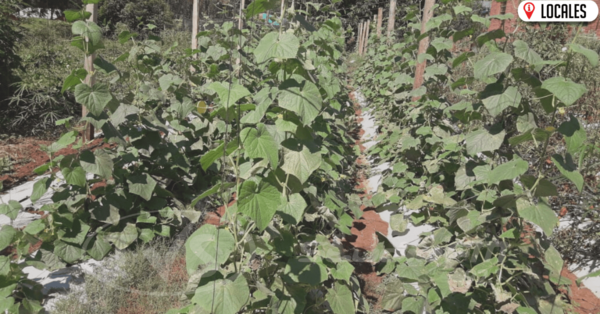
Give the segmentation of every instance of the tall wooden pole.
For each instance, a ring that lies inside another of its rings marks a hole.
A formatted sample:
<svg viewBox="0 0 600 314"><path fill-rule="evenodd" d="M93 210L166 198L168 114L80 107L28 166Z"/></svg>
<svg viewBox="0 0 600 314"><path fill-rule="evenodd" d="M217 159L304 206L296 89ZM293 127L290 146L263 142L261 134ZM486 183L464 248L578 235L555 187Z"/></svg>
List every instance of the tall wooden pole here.
<svg viewBox="0 0 600 314"><path fill-rule="evenodd" d="M433 7L435 3L435 0L425 0L425 3L423 11L423 17L421 25L421 34L424 34L426 31L426 25L433 15ZM415 72L415 79L413 89L417 89L423 84L424 78L424 73L427 63L424 59L423 62L417 64ZM429 37L424 37L419 43L418 53L417 56L426 53L427 49L429 45Z"/></svg>
<svg viewBox="0 0 600 314"><path fill-rule="evenodd" d="M245 0L241 0L239 12L238 29L241 31L243 28L243 10L245 7ZM239 65L240 63L240 57L236 58L236 65ZM237 47L238 51L240 48L239 44ZM242 36L241 34L238 36Z"/></svg>
<svg viewBox="0 0 600 314"><path fill-rule="evenodd" d="M396 0L390 0L390 7L388 23L387 28L387 33L388 41L391 40L391 35L394 29L395 23L395 22Z"/></svg>
<svg viewBox="0 0 600 314"><path fill-rule="evenodd" d="M359 22L357 29L356 42L356 50L357 54L360 54L360 42L362 39L362 22Z"/></svg>
<svg viewBox="0 0 600 314"><path fill-rule="evenodd" d="M198 41L197 37L199 26L199 15L198 17L199 9L199 5L198 0L193 0L192 24L192 43L191 47L193 51L194 50L198 49ZM196 58L196 56L194 53L194 58Z"/></svg>
<svg viewBox="0 0 600 314"><path fill-rule="evenodd" d="M369 38L370 30L370 20L366 22L364 40L362 52L363 56L367 51L367 47Z"/></svg>
<svg viewBox="0 0 600 314"><path fill-rule="evenodd" d="M95 58L95 54L91 54L86 56L84 62L84 67L87 72L87 75L85 79L85 83L91 87L95 84L94 67L93 62ZM97 20L98 13L97 10L97 4L87 4L86 9L91 15L88 20L95 23ZM92 140L94 137L94 128L91 124L86 122L85 128L83 134L84 140ZM86 117L88 113L87 107L82 106L82 117ZM86 37L86 41L88 40Z"/></svg>
<svg viewBox="0 0 600 314"><path fill-rule="evenodd" d="M383 13L383 8L379 8L378 10L377 19L377 37L381 37L382 31Z"/></svg>

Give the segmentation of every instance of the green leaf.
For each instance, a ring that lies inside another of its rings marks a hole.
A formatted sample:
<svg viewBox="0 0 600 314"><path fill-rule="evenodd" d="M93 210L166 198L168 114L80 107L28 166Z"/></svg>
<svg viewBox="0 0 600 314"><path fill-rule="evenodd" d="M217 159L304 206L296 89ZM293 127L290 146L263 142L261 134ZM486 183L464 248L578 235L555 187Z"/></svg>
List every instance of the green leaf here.
<svg viewBox="0 0 600 314"><path fill-rule="evenodd" d="M568 45L570 46L570 48L575 52L577 52L583 55L587 58L590 63L594 67L598 65L599 57L597 52L593 50L586 48L579 44L572 43Z"/></svg>
<svg viewBox="0 0 600 314"><path fill-rule="evenodd" d="M74 11L76 10L66 10L62 13L64 13L65 20L68 22L73 22L79 20L84 20L88 19L91 15L91 13L89 12L84 12L84 14L83 15L81 10Z"/></svg>
<svg viewBox="0 0 600 314"><path fill-rule="evenodd" d="M249 216L253 220L254 220L258 229L262 231L268 226L280 204L280 193L276 187L264 180L257 184L252 181L245 181L240 188L240 196L238 202L238 207L239 211Z"/></svg>
<svg viewBox="0 0 600 314"><path fill-rule="evenodd" d="M567 106L569 106L576 102L576 101L588 91L584 85L576 83L569 79L566 79L562 77L553 77L548 79L543 82L541 87L549 91L554 95Z"/></svg>
<svg viewBox="0 0 600 314"><path fill-rule="evenodd" d="M540 178L535 191L534 196L538 197L551 196L555 196L559 194L556 187L553 183L546 179ZM539 179L531 175L521 175L520 180L527 189L532 189L536 181Z"/></svg>
<svg viewBox="0 0 600 314"><path fill-rule="evenodd" d="M290 284L303 283L309 284L315 286L320 284L328 279L327 269L318 258L314 259L304 256L300 256L289 259L284 271L283 279Z"/></svg>
<svg viewBox="0 0 600 314"><path fill-rule="evenodd" d="M61 169L61 171L67 183L73 185L84 187L86 186L86 174L85 170L81 167L77 166L73 168L66 167Z"/></svg>
<svg viewBox="0 0 600 314"><path fill-rule="evenodd" d="M201 165L203 170L207 170L218 158L222 157L225 150L226 157L235 151L238 147L238 139L237 137L233 139L230 139L227 144L227 148L224 149L224 143L222 143L217 147L211 150L202 156L200 160Z"/></svg>
<svg viewBox="0 0 600 314"><path fill-rule="evenodd" d="M336 268L331 268L330 271L333 278L344 281L349 282L351 276L355 268L347 261L344 260L338 263L337 262Z"/></svg>
<svg viewBox="0 0 600 314"><path fill-rule="evenodd" d="M282 200L280 205L277 211L281 218L288 223L296 225L301 222L306 208L307 204L303 197L298 193L296 193L289 196L289 201L282 196Z"/></svg>
<svg viewBox="0 0 600 314"><path fill-rule="evenodd" d="M526 200L520 199L517 202L517 209L520 216L529 221L541 227L544 232L547 236L551 236L554 228L558 224L558 219L556 215L552 209L546 204L540 200L537 204L533 204Z"/></svg>
<svg viewBox="0 0 600 314"><path fill-rule="evenodd" d="M126 30L119 33L118 38L120 44L124 44L125 43L130 39L138 35L135 33L130 33L130 32Z"/></svg>
<svg viewBox="0 0 600 314"><path fill-rule="evenodd" d="M452 239L453 235L447 228L439 228L433 232L434 237L434 241L433 246L437 246L441 244L449 242Z"/></svg>
<svg viewBox="0 0 600 314"><path fill-rule="evenodd" d="M352 292L346 285L339 282L335 282L333 289L327 289L326 299L328 302L334 314L340 314L355 313L354 302Z"/></svg>
<svg viewBox="0 0 600 314"><path fill-rule="evenodd" d="M277 143L267 130L264 124L260 123L256 128L245 128L240 133L242 144L247 154L251 158L261 158L269 160L273 169L277 168L279 161L279 151Z"/></svg>
<svg viewBox="0 0 600 314"><path fill-rule="evenodd" d="M112 243L117 249L122 250L126 248L138 239L138 231L135 224L127 223L126 227L120 232L114 232L106 234L106 240Z"/></svg>
<svg viewBox="0 0 600 314"><path fill-rule="evenodd" d="M87 251L89 255L93 258L98 261L102 260L108 253L112 248L109 242L105 240L103 236L98 235L91 240L91 244L88 244L89 249L88 247Z"/></svg>
<svg viewBox="0 0 600 314"><path fill-rule="evenodd" d="M488 130L484 129L480 129L478 130L467 134L465 138L466 143L467 151L469 155L474 155L481 152L490 151L494 151L500 148L506 135L506 131L504 130L496 134L491 134Z"/></svg>
<svg viewBox="0 0 600 314"><path fill-rule="evenodd" d="M212 314L235 314L239 312L245 304L249 301L250 295L249 287L244 276L240 274L237 274L237 278L233 281L228 279L218 279L215 283L209 282L197 288L191 302L196 304L201 308L206 311L201 313L208 313L212 310Z"/></svg>
<svg viewBox="0 0 600 314"><path fill-rule="evenodd" d="M492 259L486 260L483 262L474 266L469 272L475 276L479 278L486 278L491 275L496 273L498 270L498 261L497 257L493 257Z"/></svg>
<svg viewBox="0 0 600 314"><path fill-rule="evenodd" d="M107 75L118 71L116 67L111 63L107 61L100 56L99 56L93 61L96 70L103 73Z"/></svg>
<svg viewBox="0 0 600 314"><path fill-rule="evenodd" d="M581 174L577 169L577 165L573 161L572 155L566 152L565 158L558 154L553 155L552 158L553 162L562 174L576 185L577 189L581 192L583 188L584 180L583 176Z"/></svg>
<svg viewBox="0 0 600 314"><path fill-rule="evenodd" d="M12 243L13 239L17 232L11 225L5 225L1 227L0 232L0 250L4 250L7 247Z"/></svg>
<svg viewBox="0 0 600 314"><path fill-rule="evenodd" d="M457 66L461 64L467 60L471 57L475 55L473 52L466 52L453 59L452 64L452 68L456 68Z"/></svg>
<svg viewBox="0 0 600 314"><path fill-rule="evenodd" d="M513 107L517 108L521 101L521 95L516 87L510 86L503 93L499 95L495 95L487 98L482 101L488 111L491 115L495 117L502 113L503 110L509 107Z"/></svg>
<svg viewBox="0 0 600 314"><path fill-rule="evenodd" d="M486 43L495 39L503 38L506 36L505 32L501 29L496 29L494 30L493 30L478 36L476 39L477 45L478 43L479 47L483 46Z"/></svg>
<svg viewBox="0 0 600 314"><path fill-rule="evenodd" d="M408 224L408 220L404 218L404 214L400 213L401 214L396 214L391 216L390 219L390 227L391 227L393 231L401 233L405 232L407 228Z"/></svg>
<svg viewBox="0 0 600 314"><path fill-rule="evenodd" d="M108 154L104 149L96 149L93 153L89 150L83 151L80 155L80 162L81 166L86 172L98 175L106 179L110 179L112 175L113 166L113 162L111 158Z"/></svg>
<svg viewBox="0 0 600 314"><path fill-rule="evenodd" d="M508 54L499 52L492 52L482 59L474 64L474 76L478 79L482 79L495 74L503 72L510 64L513 60L512 56Z"/></svg>
<svg viewBox="0 0 600 314"><path fill-rule="evenodd" d="M36 220L28 224L23 231L31 235L36 235L40 232L44 230L46 227L45 220L39 219L41 220Z"/></svg>
<svg viewBox="0 0 600 314"><path fill-rule="evenodd" d="M304 125L308 125L317 117L321 110L323 101L318 87L314 84L298 75L294 75L291 79L284 81L279 87L278 103L280 107L290 110L297 114L301 119Z"/></svg>
<svg viewBox="0 0 600 314"><path fill-rule="evenodd" d="M158 81L159 81L159 85L162 91L168 91L168 89L172 86L178 87L179 85L183 83L183 79L180 77L176 75L171 74L168 74L161 76Z"/></svg>
<svg viewBox="0 0 600 314"><path fill-rule="evenodd" d="M434 47L435 47L438 52L445 49L446 50L451 51L453 47L453 43L451 39L447 38L440 37L436 37L430 44Z"/></svg>
<svg viewBox="0 0 600 314"><path fill-rule="evenodd" d="M61 92L62 93L63 93L68 90L70 90L74 87L82 83L85 79L87 75L87 71L84 69L74 69L71 73L65 80L62 87Z"/></svg>
<svg viewBox="0 0 600 314"><path fill-rule="evenodd" d="M33 203L34 203L40 199L46 192L50 186L52 182L51 178L44 178L42 179L37 181L34 185L32 194L30 198Z"/></svg>
<svg viewBox="0 0 600 314"><path fill-rule="evenodd" d="M63 260L68 263L73 263L81 259L84 255L85 251L79 247L74 245L68 244L62 241L56 241L59 243L55 244L54 253Z"/></svg>
<svg viewBox="0 0 600 314"><path fill-rule="evenodd" d="M112 96L108 88L108 86L102 83L98 83L91 87L86 84L80 84L75 87L74 95L77 102L83 105L87 108L89 112L96 116L100 116L100 115L111 100Z"/></svg>
<svg viewBox="0 0 600 314"><path fill-rule="evenodd" d="M10 200L8 204L0 204L0 214L3 214L7 216L12 220L16 219L18 215L19 212L23 209L21 204L19 202L12 200Z"/></svg>
<svg viewBox="0 0 600 314"><path fill-rule="evenodd" d="M553 247L555 246L550 246L546 251L544 254L545 260L545 266L552 272L557 275L561 273L564 263L560 253Z"/></svg>
<svg viewBox="0 0 600 314"><path fill-rule="evenodd" d="M71 42L71 45L78 48L88 55L92 54L96 51L100 49L104 48L102 41L102 30L96 23L89 21L76 21L72 26L72 33L77 36L74 37Z"/></svg>
<svg viewBox="0 0 600 314"><path fill-rule="evenodd" d="M529 166L528 162L521 159L515 159L500 165L495 168L489 173L488 178L488 184L495 184L501 181L506 180L510 180L514 179L523 174L527 171Z"/></svg>
<svg viewBox="0 0 600 314"><path fill-rule="evenodd" d="M403 284L400 280L394 280L384 285L385 289L382 294L381 305L383 309L390 312L394 312L402 308L402 301L406 298L405 294L405 290Z"/></svg>
<svg viewBox="0 0 600 314"><path fill-rule="evenodd" d="M516 40L512 43L515 49L515 56L525 61L530 65L534 65L538 64L543 61L540 55L529 47L526 42L520 40ZM535 66L535 71L540 71L543 65L539 66Z"/></svg>
<svg viewBox="0 0 600 314"><path fill-rule="evenodd" d="M268 11L277 7L277 6L280 2L277 0L255 0L250 3L245 10L246 14L246 18L249 19L259 14L266 14L263 12L268 12Z"/></svg>
<svg viewBox="0 0 600 314"><path fill-rule="evenodd" d="M239 100L251 94L244 86L234 83L230 86L228 82L213 82L207 87L213 90L218 94L220 100L220 104L227 109L237 102Z"/></svg>
<svg viewBox="0 0 600 314"><path fill-rule="evenodd" d="M288 174L293 175L299 179L301 183L306 182L312 173L320 167L322 160L320 152L311 153L308 147L294 139L289 139L281 143L284 148L284 162L281 169Z"/></svg>
<svg viewBox="0 0 600 314"><path fill-rule="evenodd" d="M418 296L412 296L410 297L406 297L402 302L402 303L401 313L405 313L422 314L425 301L424 297Z"/></svg>
<svg viewBox="0 0 600 314"><path fill-rule="evenodd" d="M286 59L295 58L297 54L300 44L299 39L291 33L284 33L280 34L277 32L272 32L265 35L260 41L254 52L254 54L258 63L263 63L271 58Z"/></svg>
<svg viewBox="0 0 600 314"><path fill-rule="evenodd" d="M215 260L219 266L229 258L235 247L235 241L233 235L228 231L224 229L218 229L213 225L209 224L205 224L191 235L186 242L185 246L186 250L186 269L191 276L198 268L198 266L210 265L214 266Z"/></svg>
<svg viewBox="0 0 600 314"><path fill-rule="evenodd" d="M145 173L141 175L136 175L128 177L127 182L129 186L129 192L138 195L147 201L149 201L151 198L157 183L149 174Z"/></svg>
<svg viewBox="0 0 600 314"><path fill-rule="evenodd" d="M587 139L585 130L580 124L576 118L571 114L570 120L562 123L558 129L558 130L564 137L567 147L567 151L572 154L578 153L585 144Z"/></svg>

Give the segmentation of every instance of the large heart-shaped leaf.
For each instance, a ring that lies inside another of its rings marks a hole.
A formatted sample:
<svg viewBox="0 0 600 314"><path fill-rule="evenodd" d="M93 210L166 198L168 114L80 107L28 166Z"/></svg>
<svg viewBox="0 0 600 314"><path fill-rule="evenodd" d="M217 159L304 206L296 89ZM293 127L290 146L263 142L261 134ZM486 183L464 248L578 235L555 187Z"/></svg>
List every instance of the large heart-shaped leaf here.
<svg viewBox="0 0 600 314"><path fill-rule="evenodd" d="M218 265L225 262L233 251L235 246L235 241L233 235L228 231L224 229L218 229L213 225L209 224L205 224L191 235L186 242L185 246L186 250L186 267L188 274L192 274L197 270L198 266L205 265L210 265L214 267L215 260Z"/></svg>
<svg viewBox="0 0 600 314"><path fill-rule="evenodd" d="M258 183L251 181L245 181L240 188L240 196L238 202L238 207L239 211L249 216L253 220L254 220L258 229L262 231L268 226L280 204L280 193L277 188L264 180Z"/></svg>
<svg viewBox="0 0 600 314"><path fill-rule="evenodd" d="M584 85L573 82L572 80L561 77L553 77L548 79L543 82L541 87L549 91L553 94L561 101L567 106L569 106L576 102L581 96L588 91Z"/></svg>
<svg viewBox="0 0 600 314"><path fill-rule="evenodd" d="M502 130L502 131L496 134L491 134L488 130L484 129L479 129L479 130L469 133L465 137L467 152L471 155L486 151L494 151L500 148L506 134L506 131Z"/></svg>
<svg viewBox="0 0 600 314"><path fill-rule="evenodd" d="M346 285L340 282L336 282L333 288L329 289L327 293L326 298L333 312L337 314L355 313L354 302L352 292Z"/></svg>
<svg viewBox="0 0 600 314"><path fill-rule="evenodd" d="M474 74L475 78L482 79L495 74L503 72L513 60L512 56L508 54L500 52L494 52L489 54L484 58L480 60L474 64Z"/></svg>
<svg viewBox="0 0 600 314"><path fill-rule="evenodd" d="M278 97L278 102L279 106L294 112L300 117L304 125L310 124L317 116L322 108L322 98L318 87L311 82L306 80L300 76L296 75L282 83L279 87L280 91Z"/></svg>
<svg viewBox="0 0 600 314"><path fill-rule="evenodd" d="M206 311L201 313L226 314L237 314L248 301L250 294L249 287L244 276L239 273L234 281L227 279L219 279L214 282L209 282L204 285L197 288L191 302L196 304L202 309Z"/></svg>
<svg viewBox="0 0 600 314"><path fill-rule="evenodd" d="M92 87L86 84L80 84L75 87L74 95L77 102L83 105L87 108L89 112L96 116L100 116L102 112L111 100L112 96L107 85L101 83L93 85Z"/></svg>
<svg viewBox="0 0 600 314"><path fill-rule="evenodd" d="M577 166L574 162L570 153L566 153L565 157L558 154L553 155L552 158L553 162L562 174L574 183L579 191L581 192L583 188L584 179L580 172L577 170Z"/></svg>
<svg viewBox="0 0 600 314"><path fill-rule="evenodd" d="M218 93L221 105L225 108L229 108L239 100L251 94L244 86L234 83L230 86L229 82L214 82L208 87Z"/></svg>
<svg viewBox="0 0 600 314"><path fill-rule="evenodd" d="M281 143L284 148L284 162L281 168L283 170L287 173L296 176L302 184L307 180L314 171L320 167L322 160L320 151L312 153L309 148L298 141L294 139L289 139Z"/></svg>
<svg viewBox="0 0 600 314"><path fill-rule="evenodd" d="M491 171L488 176L488 184L494 184L504 180L511 180L516 178L526 172L529 166L528 162L521 159L516 160L512 160L498 166Z"/></svg>
<svg viewBox="0 0 600 314"><path fill-rule="evenodd" d="M265 35L260 41L254 52L257 62L261 63L271 58L285 59L294 58L296 57L300 43L297 37L290 33L284 33L280 34L277 32L272 32Z"/></svg>
<svg viewBox="0 0 600 314"><path fill-rule="evenodd" d="M147 201L151 199L155 187L156 187L157 183L151 176L146 173L145 174L130 176L127 180L129 187L129 192L138 195Z"/></svg>
<svg viewBox="0 0 600 314"><path fill-rule="evenodd" d="M270 163L273 169L277 168L279 161L279 154L278 146L274 139L267 130L264 124L258 124L256 128L245 128L240 133L241 140L247 154L251 158L261 158L269 160Z"/></svg>
<svg viewBox="0 0 600 314"><path fill-rule="evenodd" d="M484 105L488 111L492 116L496 116L500 114L505 109L509 107L518 107L521 101L521 95L516 87L510 86L503 93L499 95L495 95L487 98L482 101Z"/></svg>
<svg viewBox="0 0 600 314"><path fill-rule="evenodd" d="M555 213L547 204L540 200L537 204L533 204L526 200L520 199L517 202L517 209L520 216L529 221L541 227L544 232L547 236L551 236L554 228L558 224L558 219Z"/></svg>
<svg viewBox="0 0 600 314"><path fill-rule="evenodd" d="M113 162L111 158L108 154L104 149L97 149L94 153L87 151L83 151L80 156L80 162L81 166L86 172L98 175L105 178L109 179L112 175L113 166Z"/></svg>
<svg viewBox="0 0 600 314"><path fill-rule="evenodd" d="M298 193L296 193L289 196L289 201L282 197L282 201L280 206L277 210L282 219L288 223L296 225L301 221L305 211L307 204L303 197Z"/></svg>
<svg viewBox="0 0 600 314"><path fill-rule="evenodd" d="M540 55L529 47L526 42L520 40L516 40L512 43L515 49L515 56L525 61L530 65L534 65L538 64L543 61ZM539 65L535 66L535 71L540 71L543 65Z"/></svg>
<svg viewBox="0 0 600 314"><path fill-rule="evenodd" d="M122 250L126 248L134 242L138 237L138 230L134 224L128 223L124 229L120 232L116 232L110 233L106 235L106 240L113 243L116 248Z"/></svg>

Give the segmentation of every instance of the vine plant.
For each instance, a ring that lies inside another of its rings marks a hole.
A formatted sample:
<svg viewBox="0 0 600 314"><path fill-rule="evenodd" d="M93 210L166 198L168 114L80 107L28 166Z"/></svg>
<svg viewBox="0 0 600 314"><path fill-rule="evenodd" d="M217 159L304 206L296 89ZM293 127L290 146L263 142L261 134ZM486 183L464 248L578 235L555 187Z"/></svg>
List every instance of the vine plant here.
<svg viewBox="0 0 600 314"><path fill-rule="evenodd" d="M557 187L548 179L544 165L548 159L581 193L585 182L578 168L586 153L595 148L586 141L586 131L574 116L563 115L587 92L586 86L568 79L569 63L574 54L582 54L593 68L598 65L598 53L575 43L576 34L569 45L566 58L561 60L543 60L534 48L500 30L493 30L472 38L476 27L488 28L491 19L507 19L510 15L480 17L458 1L444 0L436 9L436 16L427 23L427 34L420 34L419 10L408 11L409 24L400 43L373 45L364 61L354 74L354 83L371 102L380 125L380 142L368 152L379 157L377 161L391 165L384 175L382 187L375 197L403 207L391 219L395 232L404 232L408 225L430 224L434 231L423 234L419 245L409 245L403 256L381 261L379 271L398 279L387 284L382 303L384 310L420 313L424 310L431 313L564 313L570 306L557 288L571 282L560 275L565 262L548 240L558 222L557 216L548 203L548 197L557 195ZM415 65L426 60L425 85L413 90ZM566 150L552 155L547 154L550 138L564 139ZM427 35L432 43L425 54L417 55L418 41ZM463 29L452 29L453 23L469 17L476 25ZM522 154L521 145L534 145L536 154L532 157ZM482 52L456 52L458 44L474 47ZM401 283L418 283L419 289L407 290ZM541 118L551 123L542 129L536 122ZM384 202L379 209L392 208ZM548 72L558 74L548 78Z"/></svg>
<svg viewBox="0 0 600 314"><path fill-rule="evenodd" d="M181 55L171 47L163 47L161 39L153 35L138 41L136 34L125 31L117 37L122 44L130 42L132 49L111 62L102 58L102 31L83 10L66 12L74 35L72 43L86 55L97 54L94 74L76 68L64 82L63 90L73 90L77 101L86 107L90 113L83 119L103 132L105 145L94 150L89 149L67 119L59 122L69 130L47 149L51 162L35 170L39 174L49 171L49 176L36 182L31 199L36 203L49 189L53 190L52 203L41 207L49 215L20 230L6 224L0 231L0 250L11 246L15 255L0 257L1 296L0 311L34 313L43 312L41 286L24 275L23 268L27 266L52 270L89 259L101 260L112 251L151 241L156 236L171 237L185 226L199 222L208 207L226 206L226 212L219 226L204 224L186 241L186 266L190 277L189 306L173 313L236 313L242 311L268 310L285 313L349 313L368 306L362 297L351 263L341 258L341 248L331 243L349 232L354 218L361 216L361 199L354 194L351 175L355 158L350 132L354 126L354 110L346 104L347 93L339 80L344 31L338 17L332 17L316 26L296 17L288 30L271 31L261 23L248 22L249 28L241 31L226 23L198 35L200 48ZM273 1L254 1L246 11L246 18L275 7ZM18 202L0 205L0 212L14 220L22 208ZM92 86L82 83L87 74L98 76L100 82ZM78 152L72 155L56 156L59 150L69 146ZM30 248L41 241L41 248L30 255ZM122 97L114 96L117 91L130 90ZM99 0L83 0L85 5Z"/></svg>

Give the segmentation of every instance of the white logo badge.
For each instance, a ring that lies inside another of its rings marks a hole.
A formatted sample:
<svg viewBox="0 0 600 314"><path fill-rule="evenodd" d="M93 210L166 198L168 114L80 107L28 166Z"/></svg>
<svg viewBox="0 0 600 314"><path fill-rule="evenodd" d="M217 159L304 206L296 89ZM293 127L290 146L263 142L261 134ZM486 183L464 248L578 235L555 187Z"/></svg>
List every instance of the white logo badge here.
<svg viewBox="0 0 600 314"><path fill-rule="evenodd" d="M597 4L593 1L525 1L520 3L518 10L518 14L520 19L526 22L590 22L595 20L598 16L599 9Z"/></svg>

